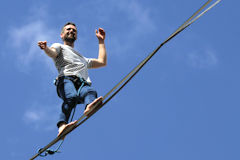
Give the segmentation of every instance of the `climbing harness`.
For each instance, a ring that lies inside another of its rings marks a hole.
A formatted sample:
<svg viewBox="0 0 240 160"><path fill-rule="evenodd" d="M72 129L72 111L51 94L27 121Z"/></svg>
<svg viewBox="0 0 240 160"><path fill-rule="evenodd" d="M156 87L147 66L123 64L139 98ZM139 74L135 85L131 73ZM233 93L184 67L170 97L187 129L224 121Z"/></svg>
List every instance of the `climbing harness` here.
<svg viewBox="0 0 240 160"><path fill-rule="evenodd" d="M186 21L173 33L163 42L151 53L142 61L118 83L103 97L103 102L102 104L98 103L90 110L90 113L93 112L90 116L83 115L78 119L76 124L71 127L70 127L63 131L62 135L56 138L43 148L35 155L29 160L31 160L35 159L37 157L47 150L68 134L73 130L82 124L87 120L112 99L128 82L134 77L149 60L156 54L159 49L177 35L184 30L211 9L218 4L221 0L217 0L211 5L207 8L206 7L213 1L209 0L199 9ZM202 10L205 8L206 8L203 12Z"/></svg>

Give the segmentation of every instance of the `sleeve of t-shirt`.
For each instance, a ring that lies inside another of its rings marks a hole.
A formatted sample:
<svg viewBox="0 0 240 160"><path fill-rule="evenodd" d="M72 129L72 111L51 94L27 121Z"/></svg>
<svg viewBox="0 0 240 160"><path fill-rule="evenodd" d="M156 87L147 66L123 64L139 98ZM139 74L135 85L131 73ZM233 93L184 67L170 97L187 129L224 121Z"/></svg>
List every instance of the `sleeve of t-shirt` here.
<svg viewBox="0 0 240 160"><path fill-rule="evenodd" d="M87 62L87 68L90 69L92 68L92 58L88 58L84 57L84 58Z"/></svg>
<svg viewBox="0 0 240 160"><path fill-rule="evenodd" d="M56 49L56 50L59 55L61 48L61 44L59 43L55 43L51 45L51 49L52 47Z"/></svg>

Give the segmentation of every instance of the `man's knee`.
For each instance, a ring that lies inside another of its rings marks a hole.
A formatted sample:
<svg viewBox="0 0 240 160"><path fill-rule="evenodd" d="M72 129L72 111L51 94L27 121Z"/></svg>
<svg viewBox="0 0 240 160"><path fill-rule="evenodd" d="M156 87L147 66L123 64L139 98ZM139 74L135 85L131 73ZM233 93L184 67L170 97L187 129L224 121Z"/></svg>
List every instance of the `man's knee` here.
<svg viewBox="0 0 240 160"><path fill-rule="evenodd" d="M96 98L97 96L97 92L93 87L87 86L88 87L84 87L81 92L83 96L84 97L90 94L95 96Z"/></svg>
<svg viewBox="0 0 240 160"><path fill-rule="evenodd" d="M71 109L75 107L77 102L76 103L76 98L66 98L64 101L63 105L63 109L67 109L65 110Z"/></svg>

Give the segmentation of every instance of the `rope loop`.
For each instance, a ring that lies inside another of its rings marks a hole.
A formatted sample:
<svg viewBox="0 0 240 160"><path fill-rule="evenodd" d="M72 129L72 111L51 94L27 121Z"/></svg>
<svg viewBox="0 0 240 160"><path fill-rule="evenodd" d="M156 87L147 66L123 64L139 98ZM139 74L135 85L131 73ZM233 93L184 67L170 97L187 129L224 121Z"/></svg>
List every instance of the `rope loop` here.
<svg viewBox="0 0 240 160"><path fill-rule="evenodd" d="M56 153L61 153L59 150L64 141L63 139L61 142L56 149L56 150L47 149L46 151L42 152L43 148L40 148L38 151L40 157L46 157L48 155L54 155Z"/></svg>

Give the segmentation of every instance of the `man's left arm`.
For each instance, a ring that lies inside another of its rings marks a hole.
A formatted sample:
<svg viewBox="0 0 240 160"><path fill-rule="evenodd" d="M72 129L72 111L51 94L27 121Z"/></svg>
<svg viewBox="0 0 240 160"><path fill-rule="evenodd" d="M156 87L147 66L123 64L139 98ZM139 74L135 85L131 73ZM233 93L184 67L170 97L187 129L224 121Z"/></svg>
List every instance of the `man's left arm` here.
<svg viewBox="0 0 240 160"><path fill-rule="evenodd" d="M100 27L98 31L96 28L96 35L99 41L99 50L98 59L92 59L92 63L91 67L94 68L98 68L103 67L107 65L107 55L104 41L105 39L105 31L101 28Z"/></svg>

